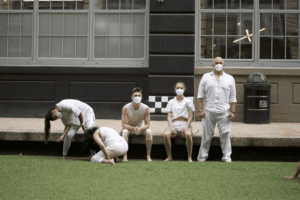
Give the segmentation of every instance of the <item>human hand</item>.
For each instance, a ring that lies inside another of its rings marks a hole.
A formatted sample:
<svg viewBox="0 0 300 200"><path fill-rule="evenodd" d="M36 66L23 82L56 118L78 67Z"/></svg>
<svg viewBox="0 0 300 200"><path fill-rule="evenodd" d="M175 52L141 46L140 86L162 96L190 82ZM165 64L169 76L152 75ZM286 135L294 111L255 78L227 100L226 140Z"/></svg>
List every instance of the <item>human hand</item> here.
<svg viewBox="0 0 300 200"><path fill-rule="evenodd" d="M201 118L199 119L205 118L205 113L206 112L202 111L198 113L198 116Z"/></svg>
<svg viewBox="0 0 300 200"><path fill-rule="evenodd" d="M170 132L176 135L176 131L175 128L171 127L170 130Z"/></svg>
<svg viewBox="0 0 300 200"><path fill-rule="evenodd" d="M182 130L183 134L184 133L188 130L188 127L184 127Z"/></svg>
<svg viewBox="0 0 300 200"><path fill-rule="evenodd" d="M141 131L142 130L138 127L134 127L134 133L137 135L139 135Z"/></svg>
<svg viewBox="0 0 300 200"><path fill-rule="evenodd" d="M62 142L64 138L62 135L58 140L55 141L57 142Z"/></svg>
<svg viewBox="0 0 300 200"><path fill-rule="evenodd" d="M231 112L230 111L228 118L230 121L234 119L235 118L235 114Z"/></svg>

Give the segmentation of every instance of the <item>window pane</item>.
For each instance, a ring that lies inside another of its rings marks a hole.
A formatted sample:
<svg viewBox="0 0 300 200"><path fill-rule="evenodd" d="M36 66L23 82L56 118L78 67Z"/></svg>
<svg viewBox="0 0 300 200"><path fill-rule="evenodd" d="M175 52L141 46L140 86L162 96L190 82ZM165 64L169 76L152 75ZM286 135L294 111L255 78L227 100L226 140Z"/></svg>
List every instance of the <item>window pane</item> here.
<svg viewBox="0 0 300 200"><path fill-rule="evenodd" d="M9 34L15 34L20 35L20 14L9 14Z"/></svg>
<svg viewBox="0 0 300 200"><path fill-rule="evenodd" d="M88 15L86 14L77 14L77 35L82 35L86 36L87 35L88 25Z"/></svg>
<svg viewBox="0 0 300 200"><path fill-rule="evenodd" d="M224 13L215 13L214 16L214 35L226 35L226 14Z"/></svg>
<svg viewBox="0 0 300 200"><path fill-rule="evenodd" d="M34 4L34 0L30 0L32 1L25 1L27 2L23 1L23 5L22 9L25 10L33 10Z"/></svg>
<svg viewBox="0 0 300 200"><path fill-rule="evenodd" d="M23 34L27 34L31 35L32 33L32 14L22 14L21 21L22 19L22 28L21 26L22 30L21 33Z"/></svg>
<svg viewBox="0 0 300 200"><path fill-rule="evenodd" d="M96 14L95 19L95 35L106 35L107 26L106 19L106 14Z"/></svg>
<svg viewBox="0 0 300 200"><path fill-rule="evenodd" d="M0 10L8 10L8 1L6 0L0 0Z"/></svg>
<svg viewBox="0 0 300 200"><path fill-rule="evenodd" d="M286 48L287 54L287 59L299 59L299 38L293 37L288 37L286 42L287 50Z"/></svg>
<svg viewBox="0 0 300 200"><path fill-rule="evenodd" d="M40 14L39 21L39 35L49 35L50 31L50 14Z"/></svg>
<svg viewBox="0 0 300 200"><path fill-rule="evenodd" d="M108 37L107 52L107 58L118 58L119 46L120 40L119 42L119 37Z"/></svg>
<svg viewBox="0 0 300 200"><path fill-rule="evenodd" d="M244 13L242 13L241 16L241 35L246 36L244 35L249 35L251 34L252 36L253 31L252 26L252 14ZM253 37L249 36L250 38L251 41ZM248 38L247 39L248 41Z"/></svg>
<svg viewBox="0 0 300 200"><path fill-rule="evenodd" d="M272 0L259 0L259 9L272 9Z"/></svg>
<svg viewBox="0 0 300 200"><path fill-rule="evenodd" d="M287 35L299 36L299 14L286 14L287 19L286 23L287 22L286 26L287 30Z"/></svg>
<svg viewBox="0 0 300 200"><path fill-rule="evenodd" d="M240 0L227 0L228 4L228 9L240 9Z"/></svg>
<svg viewBox="0 0 300 200"><path fill-rule="evenodd" d="M42 10L49 10L50 8L50 1L39 1L39 9Z"/></svg>
<svg viewBox="0 0 300 200"><path fill-rule="evenodd" d="M10 0L9 3L10 4L9 9L12 10L20 10L21 8L21 0Z"/></svg>
<svg viewBox="0 0 300 200"><path fill-rule="evenodd" d="M7 57L7 37L0 37L0 57Z"/></svg>
<svg viewBox="0 0 300 200"><path fill-rule="evenodd" d="M285 28L284 21L285 23L284 14L275 14L274 12L273 17L273 35L285 35Z"/></svg>
<svg viewBox="0 0 300 200"><path fill-rule="evenodd" d="M97 9L106 9L106 0L95 0L94 8Z"/></svg>
<svg viewBox="0 0 300 200"><path fill-rule="evenodd" d="M226 9L226 0L214 0L214 9Z"/></svg>
<svg viewBox="0 0 300 200"><path fill-rule="evenodd" d="M250 42L248 41L250 40L247 39L239 41L241 42L241 59L252 59L252 42L254 41ZM252 38L251 39L252 41Z"/></svg>
<svg viewBox="0 0 300 200"><path fill-rule="evenodd" d="M95 50L94 55L95 53L94 57L97 58L105 58L106 41L106 37L95 37Z"/></svg>
<svg viewBox="0 0 300 200"><path fill-rule="evenodd" d="M132 9L132 1L134 0L121 0L121 9Z"/></svg>
<svg viewBox="0 0 300 200"><path fill-rule="evenodd" d="M76 10L76 1L64 1L64 9L67 10Z"/></svg>
<svg viewBox="0 0 300 200"><path fill-rule="evenodd" d="M260 40L260 59L271 59L271 38L269 37L261 37Z"/></svg>
<svg viewBox="0 0 300 200"><path fill-rule="evenodd" d="M213 52L213 56L214 58L218 56L223 57L221 58L225 58L226 44L226 37L214 37Z"/></svg>
<svg viewBox="0 0 300 200"><path fill-rule="evenodd" d="M38 48L39 57L49 57L49 37L39 37L39 50Z"/></svg>
<svg viewBox="0 0 300 200"><path fill-rule="evenodd" d="M51 14L51 35L56 35L61 36L62 34L62 14Z"/></svg>
<svg viewBox="0 0 300 200"><path fill-rule="evenodd" d="M201 37L201 58L212 58L212 37Z"/></svg>
<svg viewBox="0 0 300 200"><path fill-rule="evenodd" d="M240 35L240 29L241 25L240 14L238 13L228 13L227 16L228 14L227 31L227 35Z"/></svg>
<svg viewBox="0 0 300 200"><path fill-rule="evenodd" d="M285 59L285 41L283 37L276 37L274 38L273 39L273 55L272 59Z"/></svg>
<svg viewBox="0 0 300 200"><path fill-rule="evenodd" d="M66 58L75 58L75 37L64 37L63 40L63 57Z"/></svg>
<svg viewBox="0 0 300 200"><path fill-rule="evenodd" d="M239 59L239 46L240 42L239 39L238 41L239 37L228 37L227 40L227 58L230 59Z"/></svg>
<svg viewBox="0 0 300 200"><path fill-rule="evenodd" d="M117 35L115 36L119 35L119 15L117 14L107 14L108 28L107 34L110 35Z"/></svg>
<svg viewBox="0 0 300 200"><path fill-rule="evenodd" d="M212 15L214 14L210 13L202 13L201 16L201 35L212 35L212 20L213 16Z"/></svg>
<svg viewBox="0 0 300 200"><path fill-rule="evenodd" d="M63 1L51 1L51 5L50 3L51 7L51 9L54 10L58 10L63 9Z"/></svg>
<svg viewBox="0 0 300 200"><path fill-rule="evenodd" d="M134 9L145 9L146 7L146 0L134 0Z"/></svg>
<svg viewBox="0 0 300 200"><path fill-rule="evenodd" d="M32 37L21 37L21 57L31 57L32 45Z"/></svg>
<svg viewBox="0 0 300 200"><path fill-rule="evenodd" d="M120 57L123 58L131 58L133 57L132 53L133 55L133 41L132 37L121 37L121 50L120 54L121 53Z"/></svg>
<svg viewBox="0 0 300 200"><path fill-rule="evenodd" d="M18 37L8 37L8 57L19 57L20 42L20 38Z"/></svg>
<svg viewBox="0 0 300 200"><path fill-rule="evenodd" d="M75 19L76 15L74 14L65 14L64 17L64 35L67 36L74 36L75 34Z"/></svg>
<svg viewBox="0 0 300 200"><path fill-rule="evenodd" d="M134 37L133 40L133 53L134 53L133 57L136 58L144 58L144 37Z"/></svg>
<svg viewBox="0 0 300 200"><path fill-rule="evenodd" d="M61 58L62 56L62 37L51 37L50 40L50 57L53 58Z"/></svg>
<svg viewBox="0 0 300 200"><path fill-rule="evenodd" d="M260 14L260 35L271 35L271 30L272 18L272 14L268 13L262 13L264 14Z"/></svg>
<svg viewBox="0 0 300 200"><path fill-rule="evenodd" d="M76 40L76 57L79 58L87 58L87 37L77 37Z"/></svg>
<svg viewBox="0 0 300 200"><path fill-rule="evenodd" d="M133 29L132 14L121 14L121 24L120 22L121 28L121 35L131 35L132 37L133 33Z"/></svg>
<svg viewBox="0 0 300 200"><path fill-rule="evenodd" d="M134 24L133 30L133 34L136 35L144 35L144 25L145 23L144 14L134 14L133 17L133 26Z"/></svg>
<svg viewBox="0 0 300 200"><path fill-rule="evenodd" d="M285 9L285 1L287 0L273 0L273 8L274 10L278 10L279 9L280 10Z"/></svg>
<svg viewBox="0 0 300 200"><path fill-rule="evenodd" d="M0 22L1 26L0 31L0 35L7 35L8 33L8 14L0 14Z"/></svg>
<svg viewBox="0 0 300 200"><path fill-rule="evenodd" d="M298 10L299 8L299 0L287 0L286 5L287 9L294 9Z"/></svg>
<svg viewBox="0 0 300 200"><path fill-rule="evenodd" d="M107 8L108 9L119 9L119 0L107 0L107 5L108 3Z"/></svg>
<svg viewBox="0 0 300 200"><path fill-rule="evenodd" d="M241 3L241 8L244 9L253 9L253 0L242 0Z"/></svg>
<svg viewBox="0 0 300 200"><path fill-rule="evenodd" d="M212 4L213 0L200 0L200 9L212 9Z"/></svg>

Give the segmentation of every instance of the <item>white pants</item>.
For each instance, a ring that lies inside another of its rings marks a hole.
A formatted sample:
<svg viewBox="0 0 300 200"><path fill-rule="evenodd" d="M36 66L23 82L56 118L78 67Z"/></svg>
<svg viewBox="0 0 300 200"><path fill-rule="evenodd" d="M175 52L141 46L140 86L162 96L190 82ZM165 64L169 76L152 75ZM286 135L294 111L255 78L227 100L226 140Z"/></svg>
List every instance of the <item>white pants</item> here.
<svg viewBox="0 0 300 200"><path fill-rule="evenodd" d="M95 115L93 109L91 108L92 109L85 110L83 114L84 121L84 125L85 125L87 129L90 128L91 128L96 126Z"/></svg>
<svg viewBox="0 0 300 200"><path fill-rule="evenodd" d="M231 153L232 153L230 137L231 123L232 122L228 119L229 113L229 111L225 111L222 113L218 113L212 112L205 110L205 117L202 121L202 135L201 144L198 155L197 160L200 160L204 161L208 158L208 154L210 147L211 140L214 134L214 130L217 122L219 132L220 134L220 141L223 155L222 160L226 162L231 161Z"/></svg>
<svg viewBox="0 0 300 200"><path fill-rule="evenodd" d="M71 142L74 136L80 128L80 126L71 126L71 127L67 133L64 139L63 150L63 156L66 156L71 145Z"/></svg>
<svg viewBox="0 0 300 200"><path fill-rule="evenodd" d="M118 157L125 154L128 150L128 145L126 141L118 141L120 142L116 142L106 147L107 153L109 154L110 158L113 158ZM100 163L104 160L102 159L106 159L106 157L102 150L101 150L91 158L91 162L98 162Z"/></svg>

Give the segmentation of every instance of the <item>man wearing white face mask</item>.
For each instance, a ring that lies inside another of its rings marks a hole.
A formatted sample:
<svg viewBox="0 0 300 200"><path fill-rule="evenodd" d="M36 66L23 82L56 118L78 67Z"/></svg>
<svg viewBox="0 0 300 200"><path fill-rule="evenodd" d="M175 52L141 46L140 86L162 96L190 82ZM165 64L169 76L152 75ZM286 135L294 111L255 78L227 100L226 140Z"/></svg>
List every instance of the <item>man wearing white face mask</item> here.
<svg viewBox="0 0 300 200"><path fill-rule="evenodd" d="M94 110L88 105L78 100L71 99L63 100L57 104L54 109L49 110L45 117L45 143L47 144L50 131L50 121L54 121L60 118L65 127L62 136L56 142L60 142L64 140L63 151L63 159L65 159L69 149L71 145L71 141L74 136L81 126L84 132L88 128L96 126ZM92 155L96 153L95 151L91 151Z"/></svg>
<svg viewBox="0 0 300 200"><path fill-rule="evenodd" d="M132 94L131 98L133 102L127 104L123 107L122 114L122 131L121 129L122 136L127 142L128 144L128 139L130 134L138 135L143 134L146 136L147 158L147 161L150 162L152 161L150 156L151 152L152 142L152 133L150 129L149 130L150 124L150 110L148 106L142 103L141 104L142 96L142 89L138 87L137 87L132 90ZM123 161L128 161L127 157L127 153L125 153L123 157Z"/></svg>
<svg viewBox="0 0 300 200"><path fill-rule="evenodd" d="M236 91L234 78L228 74L223 71L224 63L223 59L220 57L216 57L212 66L215 68L212 72L204 74L199 84L198 93L198 97L199 117L202 118L202 135L201 144L198 155L197 160L200 162L204 162L208 158L208 154L210 147L211 140L214 134L214 130L217 122L220 135L220 139L223 156L222 161L229 163L231 163L231 153L232 153L230 137L231 124L231 120L235 118L236 98Z"/></svg>

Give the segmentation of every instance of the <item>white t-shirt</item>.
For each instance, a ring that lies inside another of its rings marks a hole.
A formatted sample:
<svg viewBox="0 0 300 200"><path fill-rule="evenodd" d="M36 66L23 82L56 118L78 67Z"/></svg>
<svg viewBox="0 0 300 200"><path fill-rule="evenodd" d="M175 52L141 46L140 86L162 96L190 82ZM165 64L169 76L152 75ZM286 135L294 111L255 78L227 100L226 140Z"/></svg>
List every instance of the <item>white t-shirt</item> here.
<svg viewBox="0 0 300 200"><path fill-rule="evenodd" d="M166 112L172 112L172 120L180 117L184 117L184 118L188 119L188 112L191 111L195 111L195 107L194 106L193 101L185 97L184 98L180 104L175 97L175 98L170 100L167 105L166 110Z"/></svg>
<svg viewBox="0 0 300 200"><path fill-rule="evenodd" d="M119 133L112 128L108 127L102 127L100 128L99 128L101 132L100 137L104 144L105 144L105 148L106 147L114 143L124 141L122 142L126 142L126 140L119 135Z"/></svg>

